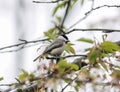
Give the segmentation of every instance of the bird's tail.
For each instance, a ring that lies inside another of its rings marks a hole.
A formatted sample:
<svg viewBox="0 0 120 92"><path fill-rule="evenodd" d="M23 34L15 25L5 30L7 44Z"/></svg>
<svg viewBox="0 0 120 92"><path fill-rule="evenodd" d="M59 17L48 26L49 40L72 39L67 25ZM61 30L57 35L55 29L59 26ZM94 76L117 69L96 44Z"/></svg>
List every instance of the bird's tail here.
<svg viewBox="0 0 120 92"><path fill-rule="evenodd" d="M36 57L33 61L34 62L39 59L43 58L43 55L40 55Z"/></svg>

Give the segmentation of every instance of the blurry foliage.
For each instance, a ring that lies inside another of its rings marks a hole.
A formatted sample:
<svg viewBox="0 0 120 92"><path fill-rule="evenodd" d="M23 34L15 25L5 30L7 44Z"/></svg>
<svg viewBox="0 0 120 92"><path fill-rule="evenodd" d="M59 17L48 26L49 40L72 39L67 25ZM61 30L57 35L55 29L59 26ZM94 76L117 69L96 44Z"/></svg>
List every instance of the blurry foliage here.
<svg viewBox="0 0 120 92"><path fill-rule="evenodd" d="M26 81L30 79L33 79L35 77L34 73L30 73L30 74L26 71L23 69L22 68L21 73L18 77L19 81L21 82Z"/></svg>
<svg viewBox="0 0 120 92"><path fill-rule="evenodd" d="M93 47L92 49L91 47L90 53L89 51L88 58L91 65L92 63L92 65L96 63L97 63L97 59L99 62L100 57L99 59L100 55L100 52L97 48Z"/></svg>
<svg viewBox="0 0 120 92"><path fill-rule="evenodd" d="M57 28L51 28L46 32L44 32L44 35L48 37L52 40L54 40L56 37L58 33L59 32L55 29Z"/></svg>
<svg viewBox="0 0 120 92"><path fill-rule="evenodd" d="M53 16L56 15L57 11L58 13L58 10L65 8L69 1L70 0L64 0L61 2L57 3L57 4L54 9L53 12L52 16L53 14ZM78 0L71 0L70 7L71 9L74 5ZM81 0L81 4L85 3L84 2L84 0Z"/></svg>
<svg viewBox="0 0 120 92"><path fill-rule="evenodd" d="M112 77L116 77L116 78L120 79L120 70L116 70L116 68L111 74Z"/></svg>
<svg viewBox="0 0 120 92"><path fill-rule="evenodd" d="M61 60L58 64L59 73L61 74L65 73L69 71L69 73L72 69L73 70L77 71L79 69L78 65L69 63L65 60Z"/></svg>
<svg viewBox="0 0 120 92"><path fill-rule="evenodd" d="M102 49L102 52L107 54L110 53L114 53L116 51L120 51L120 48L116 43L108 41L104 41L104 42L100 44L102 45L100 45Z"/></svg>
<svg viewBox="0 0 120 92"><path fill-rule="evenodd" d="M76 41L80 41L88 43L93 44L94 41L91 39L85 38L81 38Z"/></svg>
<svg viewBox="0 0 120 92"><path fill-rule="evenodd" d="M103 59L103 58L108 57L109 59L108 55L111 54L113 54L114 55L116 51L120 51L120 48L116 43L107 41L103 41L103 42L98 44L95 46L94 46L91 48L89 53L88 54L88 59L90 63L90 64L94 65L95 64L100 64L104 69L108 71L106 64Z"/></svg>
<svg viewBox="0 0 120 92"><path fill-rule="evenodd" d="M5 78L2 77L0 77L0 81L1 81Z"/></svg>
<svg viewBox="0 0 120 92"><path fill-rule="evenodd" d="M58 5L54 8L52 16L53 15L54 16L58 10L65 7L68 1L66 0L62 2L57 4Z"/></svg>
<svg viewBox="0 0 120 92"><path fill-rule="evenodd" d="M66 49L65 47L66 52L70 53L75 54L75 51L73 47L71 47L75 44L69 43L67 44L66 45Z"/></svg>

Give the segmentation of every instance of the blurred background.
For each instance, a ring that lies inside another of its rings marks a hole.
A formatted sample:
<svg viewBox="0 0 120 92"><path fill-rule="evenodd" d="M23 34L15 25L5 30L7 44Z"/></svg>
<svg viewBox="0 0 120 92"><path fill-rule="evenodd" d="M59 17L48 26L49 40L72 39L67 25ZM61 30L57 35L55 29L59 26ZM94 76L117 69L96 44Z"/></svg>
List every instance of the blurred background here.
<svg viewBox="0 0 120 92"><path fill-rule="evenodd" d="M21 43L20 39L26 40L28 41L42 39L44 35L43 32L54 26L55 25L51 22L56 20L52 17L52 12L55 5L56 4L37 4L32 2L34 1L30 0L0 0L0 48L11 45L19 43ZM0 77L4 77L4 80L0 81L1 85L3 83L9 83L15 81L15 76L16 78L18 74L20 74L21 69L25 69L26 71L30 72L34 71L37 67L38 62L33 62L33 59L38 55L37 50L38 46L40 45L36 45L17 51L4 53L5 50L9 50L10 49L0 50ZM120 29L120 8L102 8L92 12L87 18L72 28L97 28L116 29ZM78 20L83 17L86 12L89 11L92 3L92 0L85 0L85 2L83 6L82 7L78 1L70 12L65 22L65 26L68 28ZM75 37L91 37L91 38L95 37L99 40L101 41L101 38L102 32L78 32L80 33L75 32L74 34L69 34L68 37L69 37L71 41L78 38ZM100 6L103 5L120 5L120 0L94 0L94 7ZM120 39L120 33L116 32L108 34L107 39L111 41L119 41ZM81 43L80 46L81 51L86 45ZM42 0L45 1L47 0Z"/></svg>

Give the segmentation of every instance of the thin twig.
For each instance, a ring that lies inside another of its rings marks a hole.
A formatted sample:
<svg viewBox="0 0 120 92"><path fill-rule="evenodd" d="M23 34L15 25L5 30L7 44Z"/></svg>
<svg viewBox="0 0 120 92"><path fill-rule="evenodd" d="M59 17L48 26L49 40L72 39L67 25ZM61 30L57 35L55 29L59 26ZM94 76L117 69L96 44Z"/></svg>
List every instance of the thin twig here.
<svg viewBox="0 0 120 92"><path fill-rule="evenodd" d="M68 34L69 34L75 31L101 31L105 33L116 32L120 32L120 30L118 29L103 29L96 28L92 29L73 29L65 33Z"/></svg>
<svg viewBox="0 0 120 92"><path fill-rule="evenodd" d="M11 86L15 85L19 86L25 84L25 81L27 80L20 82L19 83L17 79L17 82L9 84L0 84L0 86ZM29 79L30 82L36 81L42 79L41 77L37 77ZM15 79L16 79L16 78L15 77Z"/></svg>
<svg viewBox="0 0 120 92"><path fill-rule="evenodd" d="M62 58L62 59L74 57L87 57L87 55L66 55L68 56L58 57L45 57L48 59L57 59Z"/></svg>
<svg viewBox="0 0 120 92"><path fill-rule="evenodd" d="M3 47L0 48L0 50L4 50L4 49L16 47L27 44L34 43L38 43L39 42L48 40L48 38L43 39L39 40L27 41L16 44Z"/></svg>
<svg viewBox="0 0 120 92"><path fill-rule="evenodd" d="M49 38L44 38L46 39L36 40L31 41L21 40L23 42L16 44L3 47L0 48L0 50L1 52L0 53L13 52L16 52L27 47L30 47L25 45L27 45L33 43L40 43L38 42L49 40ZM118 29L103 29L95 28L93 29L73 29L65 33L65 34L69 34L76 31L101 31L105 33L116 32L120 32L120 30ZM11 50L5 51L1 51L7 49L14 48L15 47L19 47L18 49ZM62 32L64 32L63 30ZM20 47L18 46L22 46Z"/></svg>
<svg viewBox="0 0 120 92"><path fill-rule="evenodd" d="M68 14L68 13L70 6L71 0L68 0L67 3L67 5L64 16L60 26L61 26L62 29L64 24L64 23Z"/></svg>
<svg viewBox="0 0 120 92"><path fill-rule="evenodd" d="M64 88L62 88L61 92L62 92L74 81L79 77L77 76L69 82Z"/></svg>
<svg viewBox="0 0 120 92"><path fill-rule="evenodd" d="M24 45L16 49L8 50L0 51L0 53L7 53L16 52L26 48L27 47L29 47Z"/></svg>
<svg viewBox="0 0 120 92"><path fill-rule="evenodd" d="M79 19L78 21L73 24L69 28L67 28L68 31L69 29L73 28L75 26L82 21L88 17L93 11L103 8L103 7L107 7L107 8L119 8L120 7L120 5L102 5L102 6L99 6L95 8L91 8L89 11L85 13L85 16L83 18ZM94 5L93 3L92 5ZM94 3L94 2L93 2Z"/></svg>
<svg viewBox="0 0 120 92"><path fill-rule="evenodd" d="M72 28L78 24L79 23L86 19L89 15L90 14L86 15L73 24L68 28L66 29L68 30ZM93 9L94 5L94 0L92 0L91 8L90 11Z"/></svg>
<svg viewBox="0 0 120 92"><path fill-rule="evenodd" d="M93 11L106 7L109 8L113 7L114 8L119 8L120 6L120 5L101 5L103 6L99 6L90 10L91 11L86 12L85 15L87 15Z"/></svg>
<svg viewBox="0 0 120 92"><path fill-rule="evenodd" d="M49 3L47 4L52 3L58 3L60 1L65 1L63 0L56 0L54 1L50 1L46 2L42 1L33 1L33 3Z"/></svg>
<svg viewBox="0 0 120 92"><path fill-rule="evenodd" d="M59 26L56 25L55 27L59 30L59 34L65 34L64 30Z"/></svg>
<svg viewBox="0 0 120 92"><path fill-rule="evenodd" d="M18 49L13 49L0 51L0 53L7 53L16 52L29 47L32 47L38 44L34 44L28 45L26 44L22 46L17 48Z"/></svg>

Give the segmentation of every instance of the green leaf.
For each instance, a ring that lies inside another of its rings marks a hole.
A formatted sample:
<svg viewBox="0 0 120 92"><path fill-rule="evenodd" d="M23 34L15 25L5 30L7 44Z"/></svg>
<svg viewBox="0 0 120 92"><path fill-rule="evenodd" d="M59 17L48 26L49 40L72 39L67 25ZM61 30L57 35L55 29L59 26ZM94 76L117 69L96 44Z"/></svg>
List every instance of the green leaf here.
<svg viewBox="0 0 120 92"><path fill-rule="evenodd" d="M91 48L87 48L83 51L87 51L86 52L91 50Z"/></svg>
<svg viewBox="0 0 120 92"><path fill-rule="evenodd" d="M76 92L79 92L79 86L77 84L74 88Z"/></svg>
<svg viewBox="0 0 120 92"><path fill-rule="evenodd" d="M115 51L120 51L120 47L115 43L108 41L103 41L105 42L101 43L102 51L105 53L113 53Z"/></svg>
<svg viewBox="0 0 120 92"><path fill-rule="evenodd" d="M101 60L99 62L103 68L107 71L108 71L106 64Z"/></svg>
<svg viewBox="0 0 120 92"><path fill-rule="evenodd" d="M59 69L58 67L59 71L60 72L58 73L63 74L65 70L68 66L68 64L66 60L60 60L57 65L58 65Z"/></svg>
<svg viewBox="0 0 120 92"><path fill-rule="evenodd" d="M97 48L92 48L89 54L88 53L88 58L91 64L93 65L96 61L96 60L99 56L100 53L99 50L95 49Z"/></svg>
<svg viewBox="0 0 120 92"><path fill-rule="evenodd" d="M79 0L72 0L73 3L75 3Z"/></svg>
<svg viewBox="0 0 120 92"><path fill-rule="evenodd" d="M91 39L85 38L81 38L76 41L80 41L88 43L93 44L94 41Z"/></svg>
<svg viewBox="0 0 120 92"><path fill-rule="evenodd" d="M70 6L71 10L74 5L78 0L71 0Z"/></svg>
<svg viewBox="0 0 120 92"><path fill-rule="evenodd" d="M58 66L61 68L65 68L68 64L66 60L60 60L60 62L58 62Z"/></svg>
<svg viewBox="0 0 120 92"><path fill-rule="evenodd" d="M67 44L66 45L66 49L65 47L66 52L70 53L75 54L75 51L73 47L71 46L74 44L69 43Z"/></svg>
<svg viewBox="0 0 120 92"><path fill-rule="evenodd" d="M70 66L72 70L76 70L76 72L79 68L79 66L75 64L70 64Z"/></svg>
<svg viewBox="0 0 120 92"><path fill-rule="evenodd" d="M65 7L66 3L66 1L63 1L63 2L59 4L54 8L52 16L54 16L59 9Z"/></svg>
<svg viewBox="0 0 120 92"><path fill-rule="evenodd" d="M52 28L50 29L46 32L44 32L45 36L49 37L50 39L54 40L57 34L57 30L56 32L55 28Z"/></svg>
<svg viewBox="0 0 120 92"><path fill-rule="evenodd" d="M83 83L81 80L80 82L78 78L75 82L77 84L75 85L79 87L84 84Z"/></svg>
<svg viewBox="0 0 120 92"><path fill-rule="evenodd" d="M32 74L29 74L29 78L31 79L35 78L35 77L34 73L30 73Z"/></svg>
<svg viewBox="0 0 120 92"><path fill-rule="evenodd" d="M27 79L31 79L35 78L35 76L34 72L30 73L29 73L26 71L22 69L21 71L23 72L18 76L18 79L21 81L25 81Z"/></svg>
<svg viewBox="0 0 120 92"><path fill-rule="evenodd" d="M58 10L60 6L56 6L54 9L52 16L54 16Z"/></svg>
<svg viewBox="0 0 120 92"><path fill-rule="evenodd" d="M74 48L70 46L69 51L73 54L75 54L75 52Z"/></svg>
<svg viewBox="0 0 120 92"><path fill-rule="evenodd" d="M78 58L74 59L74 61L72 63L77 65L79 68L79 70L83 67L87 65L87 63L82 61L84 59L82 58Z"/></svg>
<svg viewBox="0 0 120 92"><path fill-rule="evenodd" d="M116 77L116 78L120 79L120 70L116 70L118 69L114 70L111 74L112 77Z"/></svg>
<svg viewBox="0 0 120 92"><path fill-rule="evenodd" d="M2 77L0 77L0 81L1 81L5 78Z"/></svg>
<svg viewBox="0 0 120 92"><path fill-rule="evenodd" d="M56 19L59 21L57 22L61 22L61 17L60 16L56 16Z"/></svg>
<svg viewBox="0 0 120 92"><path fill-rule="evenodd" d="M117 65L114 67L120 69L120 66L118 65Z"/></svg>
<svg viewBox="0 0 120 92"><path fill-rule="evenodd" d="M81 71L81 73L83 73L87 75L89 74L89 72L87 68L82 68Z"/></svg>
<svg viewBox="0 0 120 92"><path fill-rule="evenodd" d="M59 64L56 65L58 65L59 73L62 74L70 72L73 70L77 71L79 69L78 65L69 63L68 64L66 60L59 60L61 61L57 63Z"/></svg>
<svg viewBox="0 0 120 92"><path fill-rule="evenodd" d="M29 75L28 72L22 69L22 73L18 76L18 78L20 81L24 81L28 76Z"/></svg>

